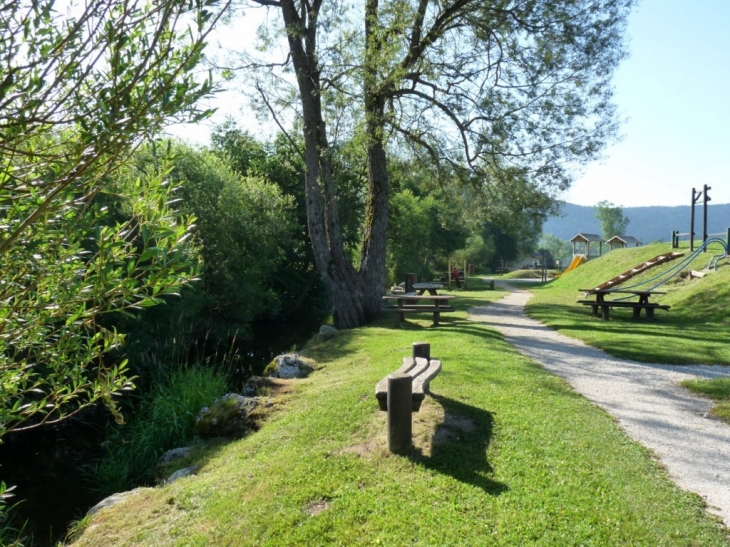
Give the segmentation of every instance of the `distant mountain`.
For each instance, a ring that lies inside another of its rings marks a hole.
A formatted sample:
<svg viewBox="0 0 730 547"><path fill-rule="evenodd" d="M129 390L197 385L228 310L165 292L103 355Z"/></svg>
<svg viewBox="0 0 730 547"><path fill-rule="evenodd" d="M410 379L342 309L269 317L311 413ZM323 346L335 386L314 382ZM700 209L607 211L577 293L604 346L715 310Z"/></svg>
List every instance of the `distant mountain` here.
<svg viewBox="0 0 730 547"><path fill-rule="evenodd" d="M623 213L630 221L625 235L632 236L646 244L656 241L670 241L672 229L684 233L688 233L690 224L690 206L681 206L623 207ZM596 218L593 207L563 203L561 207L561 215L549 218L543 226L543 233L552 234L564 240L569 240L578 233L592 233L601 235L600 224ZM709 204L708 209L708 234L719 233L726 234L730 224L730 204ZM695 206L695 237L699 239L702 235L702 205Z"/></svg>

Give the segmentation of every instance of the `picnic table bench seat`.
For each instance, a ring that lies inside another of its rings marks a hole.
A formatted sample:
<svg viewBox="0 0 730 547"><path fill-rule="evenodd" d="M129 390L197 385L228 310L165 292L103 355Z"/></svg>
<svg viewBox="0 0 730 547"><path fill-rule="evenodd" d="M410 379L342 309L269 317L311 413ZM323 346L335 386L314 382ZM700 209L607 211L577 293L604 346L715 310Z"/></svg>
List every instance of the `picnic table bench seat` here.
<svg viewBox="0 0 730 547"><path fill-rule="evenodd" d="M609 313L611 308L632 308L634 318L639 318L642 309L645 310L646 318L650 320L654 319L654 310L657 309L668 311L671 306L654 303L649 301L650 297L657 295L662 295L667 293L653 290L623 289L609 289L595 288L593 289L578 289L582 292L584 292L586 299L578 300L577 303L588 306L591 306L593 315L598 315L598 308L600 308L602 317L605 321L609 319ZM621 294L630 295L625 298L636 297L638 297L638 301L628 301L624 298L620 300L605 300L605 296L612 296L616 294ZM593 295L593 300L586 298Z"/></svg>
<svg viewBox="0 0 730 547"><path fill-rule="evenodd" d="M419 357L404 357L402 366L395 373L409 374L412 379L412 403L411 412L417 412L420 408L421 404L429 392L429 385L431 380L438 375L442 367L441 360L432 358L430 359ZM388 411L387 404L388 375L376 384L375 393L381 411Z"/></svg>
<svg viewBox="0 0 730 547"><path fill-rule="evenodd" d="M668 311L672 306L654 303L621 301L609 301L597 302L594 300L577 300L580 304L592 307L593 315L598 315L598 308L601 308L602 315L603 319L609 319L609 308L633 308L633 318L638 318L642 309L645 310L647 319L654 319L654 309L659 309Z"/></svg>

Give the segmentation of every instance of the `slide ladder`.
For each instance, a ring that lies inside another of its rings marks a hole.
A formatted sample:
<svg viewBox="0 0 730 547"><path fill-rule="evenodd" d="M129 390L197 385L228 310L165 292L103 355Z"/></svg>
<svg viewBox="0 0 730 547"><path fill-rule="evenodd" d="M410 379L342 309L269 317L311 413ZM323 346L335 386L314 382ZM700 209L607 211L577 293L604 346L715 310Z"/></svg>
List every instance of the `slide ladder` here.
<svg viewBox="0 0 730 547"><path fill-rule="evenodd" d="M673 252L656 256L633 268L624 272L608 281L605 282L594 288L594 290L610 289L653 267L673 260L680 257L684 256L685 253Z"/></svg>

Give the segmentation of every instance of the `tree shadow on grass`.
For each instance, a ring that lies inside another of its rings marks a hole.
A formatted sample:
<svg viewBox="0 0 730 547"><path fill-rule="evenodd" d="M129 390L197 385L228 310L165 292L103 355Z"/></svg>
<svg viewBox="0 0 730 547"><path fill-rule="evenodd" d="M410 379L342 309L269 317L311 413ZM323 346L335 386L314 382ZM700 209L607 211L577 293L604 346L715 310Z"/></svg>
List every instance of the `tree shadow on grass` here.
<svg viewBox="0 0 730 547"><path fill-rule="evenodd" d="M482 489L485 493L496 496L509 490L508 486L488 477L494 472L486 457L493 432L493 418L490 412L441 396L432 394L433 399L443 407L444 415L443 421L436 426L431 439L430 451L415 447L408 456L411 460L427 468L452 477L459 481Z"/></svg>

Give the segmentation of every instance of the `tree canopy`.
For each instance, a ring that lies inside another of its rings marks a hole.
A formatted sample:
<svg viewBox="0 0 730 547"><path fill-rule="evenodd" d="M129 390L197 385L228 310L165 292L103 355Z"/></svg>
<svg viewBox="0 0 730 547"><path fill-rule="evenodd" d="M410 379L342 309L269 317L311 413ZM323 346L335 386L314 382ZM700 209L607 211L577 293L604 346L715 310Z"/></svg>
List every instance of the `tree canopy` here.
<svg viewBox="0 0 730 547"><path fill-rule="evenodd" d="M629 222L628 218L624 216L622 207L615 205L609 201L605 200L598 203L594 206L595 216L600 222L603 237L607 240L616 235L624 235Z"/></svg>
<svg viewBox="0 0 730 547"><path fill-rule="evenodd" d="M317 265L328 289L338 326L357 326L376 312L384 286L385 243L390 191L387 168L388 150L404 147L450 168L450 172L473 173L479 187L497 197L503 188L518 180L552 193L569 186L572 165L592 159L616 131L610 79L624 52L622 40L626 17L634 0L543 0L524 2L453 0L447 2L366 0L357 6L325 0L250 0L250 4L275 8L286 54L279 59L257 58L248 51L242 65L263 104L283 126L282 119L297 119L303 134L309 228ZM359 267L356 271L343 253L332 152L333 141L362 136L363 159L367 168L367 193ZM274 48L277 28L266 27L259 32L271 52Z"/></svg>

